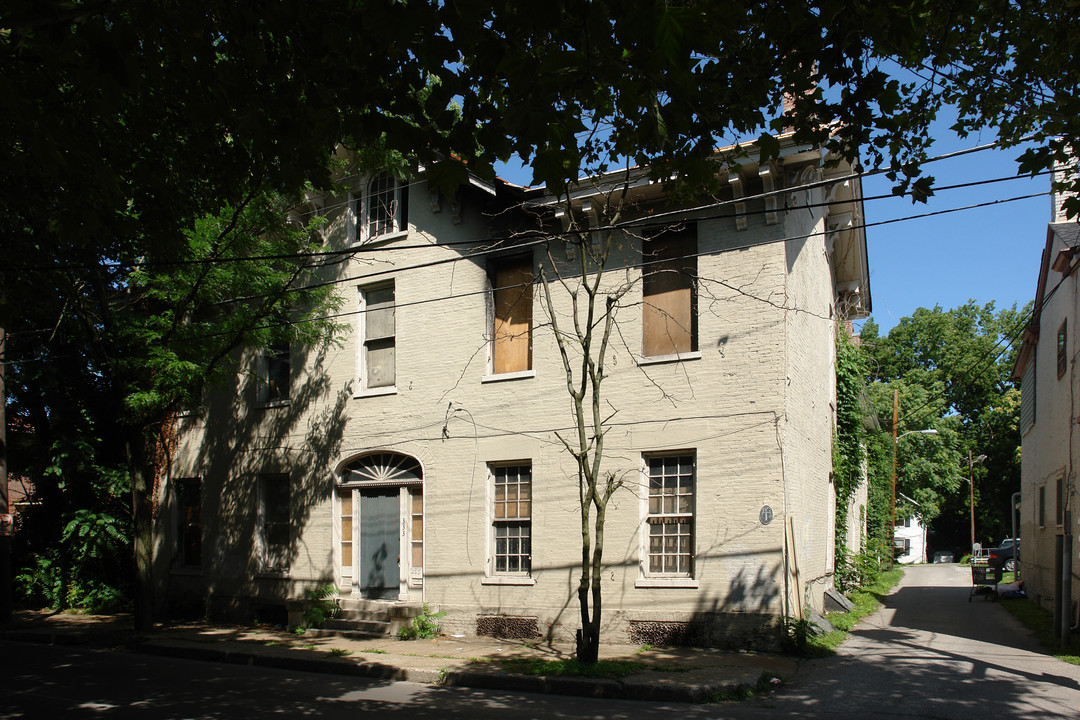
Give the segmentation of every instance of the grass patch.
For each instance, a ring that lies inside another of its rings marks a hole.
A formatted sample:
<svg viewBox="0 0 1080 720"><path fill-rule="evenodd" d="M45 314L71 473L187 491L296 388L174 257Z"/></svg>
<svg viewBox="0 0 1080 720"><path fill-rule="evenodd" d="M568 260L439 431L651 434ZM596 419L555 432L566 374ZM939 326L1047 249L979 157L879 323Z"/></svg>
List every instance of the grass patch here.
<svg viewBox="0 0 1080 720"><path fill-rule="evenodd" d="M826 616L836 629L829 632L812 634L807 638L805 654L810 657L823 657L835 654L835 649L844 642L852 628L863 618L875 611L881 603L883 599L900 580L904 572L903 568L895 567L891 570L881 573L873 583L852 593L849 598L855 606L851 611L839 613L830 613Z"/></svg>
<svg viewBox="0 0 1080 720"><path fill-rule="evenodd" d="M1040 606L1025 598L1002 598L999 603L1009 612L1034 633L1039 641L1048 652L1061 661L1080 666L1080 656L1073 654L1073 648L1063 648L1055 636L1053 629L1053 613L1049 610Z"/></svg>
<svg viewBox="0 0 1080 720"><path fill-rule="evenodd" d="M353 654L353 651L349 649L333 647L334 648L330 648L329 653L332 656L339 657L351 655Z"/></svg>
<svg viewBox="0 0 1080 720"><path fill-rule="evenodd" d="M601 660L594 664L584 664L573 658L556 660L537 658L512 658L498 661L507 671L522 674L548 676L574 676L618 679L648 669L647 663L623 660Z"/></svg>
<svg viewBox="0 0 1080 720"><path fill-rule="evenodd" d="M388 654L388 651L382 649L374 648L363 648L359 651L366 654Z"/></svg>
<svg viewBox="0 0 1080 720"><path fill-rule="evenodd" d="M764 671L752 685L738 685L713 694L705 702L709 704L714 704L724 702L735 702L744 701L763 693L770 692L783 684L783 679Z"/></svg>

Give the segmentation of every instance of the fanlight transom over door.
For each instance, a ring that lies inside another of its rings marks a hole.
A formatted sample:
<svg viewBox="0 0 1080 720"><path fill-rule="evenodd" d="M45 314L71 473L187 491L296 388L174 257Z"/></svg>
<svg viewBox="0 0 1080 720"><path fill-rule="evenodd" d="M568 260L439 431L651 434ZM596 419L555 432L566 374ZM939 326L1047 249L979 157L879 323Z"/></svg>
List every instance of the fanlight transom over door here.
<svg viewBox="0 0 1080 720"><path fill-rule="evenodd" d="M423 475L420 463L414 458L400 453L382 452L362 456L345 465L340 472L336 498L338 541L337 555L340 571L341 585L366 598L400 600L408 599L410 588L421 588L423 580Z"/></svg>

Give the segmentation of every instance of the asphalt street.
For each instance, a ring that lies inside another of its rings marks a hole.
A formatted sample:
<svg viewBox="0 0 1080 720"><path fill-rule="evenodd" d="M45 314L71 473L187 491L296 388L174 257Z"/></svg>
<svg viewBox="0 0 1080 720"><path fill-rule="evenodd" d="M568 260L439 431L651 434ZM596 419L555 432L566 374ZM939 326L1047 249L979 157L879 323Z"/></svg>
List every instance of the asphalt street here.
<svg viewBox="0 0 1080 720"><path fill-rule="evenodd" d="M978 597L968 603L971 578L970 567L955 565L920 565L909 567L899 587L886 600L883 608L860 623L835 657L801 664L797 681L773 698L778 716L806 717L919 718L1080 718L1080 667L1062 662L1044 653L1027 630L997 603Z"/></svg>
<svg viewBox="0 0 1080 720"><path fill-rule="evenodd" d="M835 657L802 662L795 677L780 691L745 702L701 705L596 699L415 684L142 655L103 649L18 642L0 642L0 720L19 718L240 718L285 717L356 718L359 711L380 717L439 718L506 718L508 713L525 718L604 718L608 720L663 718L843 718L1080 718L1080 667L1063 663L1041 652L1027 631L996 603L968 599L970 572L965 566L913 566L882 609L862 622Z"/></svg>

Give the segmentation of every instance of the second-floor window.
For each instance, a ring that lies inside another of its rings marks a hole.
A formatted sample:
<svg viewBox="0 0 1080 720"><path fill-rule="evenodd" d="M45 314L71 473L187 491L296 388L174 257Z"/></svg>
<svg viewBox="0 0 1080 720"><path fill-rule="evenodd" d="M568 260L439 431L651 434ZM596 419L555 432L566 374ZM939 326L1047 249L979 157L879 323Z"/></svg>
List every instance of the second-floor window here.
<svg viewBox="0 0 1080 720"><path fill-rule="evenodd" d="M394 387L396 382L396 340L395 285L391 282L360 288L360 348L359 377L361 390L368 390Z"/></svg>
<svg viewBox="0 0 1080 720"><path fill-rule="evenodd" d="M291 358L289 345L285 343L277 343L263 351L260 361L259 384L258 388L259 400L260 404L269 404L284 403L289 400L290 392Z"/></svg>
<svg viewBox="0 0 1080 720"><path fill-rule="evenodd" d="M642 356L646 358L672 356L693 352L698 350L697 325L697 250L696 227L692 226L679 232L671 232L645 242L643 246L642 290L643 298L643 333Z"/></svg>
<svg viewBox="0 0 1080 720"><path fill-rule="evenodd" d="M526 256L499 261L493 264L490 271L491 296L490 301L491 325L490 329L491 345L491 370L493 374L501 374L527 371L532 369L532 357L533 271L531 258Z"/></svg>

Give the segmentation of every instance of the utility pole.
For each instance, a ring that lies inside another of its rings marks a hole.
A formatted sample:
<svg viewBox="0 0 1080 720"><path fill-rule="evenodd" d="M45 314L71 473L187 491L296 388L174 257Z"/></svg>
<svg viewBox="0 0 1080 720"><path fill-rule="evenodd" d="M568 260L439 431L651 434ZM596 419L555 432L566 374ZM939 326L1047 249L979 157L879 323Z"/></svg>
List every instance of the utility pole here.
<svg viewBox="0 0 1080 720"><path fill-rule="evenodd" d="M891 481L890 508L890 521L888 542L889 548L889 568L893 569L895 557L895 523L896 501L897 468L898 422L899 388L895 388L894 393L894 401L892 431L892 436L894 448L893 457Z"/></svg>
<svg viewBox="0 0 1080 720"><path fill-rule="evenodd" d="M971 546L971 552L974 553L975 541L975 524L974 501L973 461L971 450L969 448L969 465L970 501L970 520Z"/></svg>

